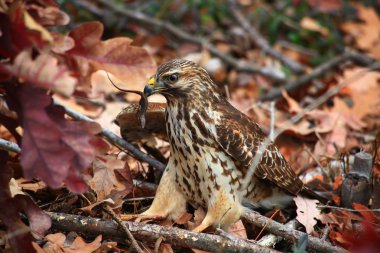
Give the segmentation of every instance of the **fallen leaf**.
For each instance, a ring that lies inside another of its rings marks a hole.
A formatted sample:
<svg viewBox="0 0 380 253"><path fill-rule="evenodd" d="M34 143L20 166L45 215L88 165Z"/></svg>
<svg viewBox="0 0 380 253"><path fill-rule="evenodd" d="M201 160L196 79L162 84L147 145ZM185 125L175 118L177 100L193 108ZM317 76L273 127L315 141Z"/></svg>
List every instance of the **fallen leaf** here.
<svg viewBox="0 0 380 253"><path fill-rule="evenodd" d="M89 180L89 184L92 189L96 192L97 196L97 201L101 201L111 196L111 191L121 192L123 196L118 196L118 198L121 198L129 193L131 186L126 184L122 181L117 178L115 171L121 169L126 169L125 161L120 160L115 157L111 156L99 156L93 163L93 168L94 174L93 178ZM112 199L116 202L118 200Z"/></svg>
<svg viewBox="0 0 380 253"><path fill-rule="evenodd" d="M50 234L45 237L45 238L48 242L43 246L44 251L48 253L64 252L65 253L91 253L101 247L101 245L102 235L98 235L92 242L88 243L85 242L82 237L78 236L75 239L70 245L67 245L66 241L66 237L64 234L60 233L55 233L57 234Z"/></svg>
<svg viewBox="0 0 380 253"><path fill-rule="evenodd" d="M110 73L123 82L123 87L128 86L128 89L133 89L137 90L141 89L150 76L154 74L156 68L152 58L145 49L131 45L132 40L124 37L115 38L104 41L100 40L103 33L103 25L99 22L88 22L80 25L70 32L69 36L73 38L75 42L75 47L65 53L67 57L71 56L76 63L73 67L78 69L78 73L82 76L83 81L90 85L91 74L98 70L104 70Z"/></svg>
<svg viewBox="0 0 380 253"><path fill-rule="evenodd" d="M241 220L238 221L230 225L229 229L228 227L228 232L233 235L240 238L247 239L247 233L245 228Z"/></svg>
<svg viewBox="0 0 380 253"><path fill-rule="evenodd" d="M42 6L34 4L29 4L28 7L28 11L34 14L35 18L39 24L43 25L44 26L56 26L60 25L62 26L66 25L70 22L70 18L66 13L62 11L56 6Z"/></svg>
<svg viewBox="0 0 380 253"><path fill-rule="evenodd" d="M282 93L282 95L288 104L289 106L289 112L293 113L297 113L302 111L302 109L297 101L290 97L286 90L283 90Z"/></svg>
<svg viewBox="0 0 380 253"><path fill-rule="evenodd" d="M187 213L184 213L181 217L176 220L175 219L175 223L182 225L187 223L193 216L192 214L185 212Z"/></svg>
<svg viewBox="0 0 380 253"><path fill-rule="evenodd" d="M364 22L353 22L351 21L343 23L341 27L343 31L350 35L354 38L359 49L367 51L372 54L376 57L379 57L380 37L380 18L374 9L370 7L366 7L360 4L356 4L356 8L358 12L358 17Z"/></svg>
<svg viewBox="0 0 380 253"><path fill-rule="evenodd" d="M63 107L51 105L51 97L47 95L44 90L35 88L32 86L24 84L19 88L17 96L19 100L23 102L18 114L22 116L22 124L24 132L21 155L21 164L24 170L25 179L40 178L51 187L56 188L61 186L64 181L70 190L77 192L81 192L85 190L86 186L79 172L87 168L92 161L95 154L94 148L90 142L94 137L94 135L100 132L100 125L90 122L76 122L65 119L64 115L64 111Z"/></svg>
<svg viewBox="0 0 380 253"><path fill-rule="evenodd" d="M308 234L310 234L314 233L314 227L317 223L317 219L320 220L321 218L320 210L317 207L317 205L318 201L297 196L294 200L297 206L297 219L300 223L304 225Z"/></svg>
<svg viewBox="0 0 380 253"><path fill-rule="evenodd" d="M0 206L7 208L0 208L0 217L6 228L8 235L12 235L8 239L10 245L13 251L18 252L34 252L33 247L31 243L33 239L32 234L36 239L41 239L46 231L50 228L51 224L50 217L36 205L30 197L26 195L18 194L13 197L11 195L11 191L9 185L12 175L12 171L8 164L8 154L4 151L0 151L0 172L1 170L0 185L1 190L0 193ZM19 213L24 212L28 218L29 226L26 226L21 220Z"/></svg>
<svg viewBox="0 0 380 253"><path fill-rule="evenodd" d="M328 36L329 32L328 29L327 29L319 24L317 21L309 17L305 16L305 18L304 16L300 22L300 26L305 29L318 32L322 34L324 36Z"/></svg>
<svg viewBox="0 0 380 253"><path fill-rule="evenodd" d="M73 77L71 72L69 72L66 66L58 64L58 59L48 53L42 53L33 60L31 54L31 50L24 50L16 56L13 64L2 65L8 72L17 78L20 83L28 83L28 85L32 85L43 88L52 90L64 96L69 96L72 94L77 83L77 79Z"/></svg>

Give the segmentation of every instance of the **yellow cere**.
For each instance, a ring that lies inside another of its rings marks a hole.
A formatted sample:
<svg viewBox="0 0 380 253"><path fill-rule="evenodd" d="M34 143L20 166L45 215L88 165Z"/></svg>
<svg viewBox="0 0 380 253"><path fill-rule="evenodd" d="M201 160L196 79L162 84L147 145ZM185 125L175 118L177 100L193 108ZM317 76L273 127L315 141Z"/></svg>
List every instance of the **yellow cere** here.
<svg viewBox="0 0 380 253"><path fill-rule="evenodd" d="M148 84L149 86L153 87L155 83L155 78L153 77L149 79Z"/></svg>

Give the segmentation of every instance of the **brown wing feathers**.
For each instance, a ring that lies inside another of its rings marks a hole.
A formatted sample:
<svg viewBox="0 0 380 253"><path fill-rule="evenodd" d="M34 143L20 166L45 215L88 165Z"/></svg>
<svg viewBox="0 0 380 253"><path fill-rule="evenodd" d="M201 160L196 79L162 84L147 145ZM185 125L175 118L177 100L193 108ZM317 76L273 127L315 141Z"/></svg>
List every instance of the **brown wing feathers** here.
<svg viewBox="0 0 380 253"><path fill-rule="evenodd" d="M251 164L258 149L264 141L266 137L258 125L250 120L248 117L229 104L225 104L218 104L215 109L221 113L222 117L220 124L216 125L216 134L215 138L223 150L231 156L237 164L239 169L245 174ZM255 175L260 178L269 180L282 188L295 195L302 189L303 185L302 181L298 178L290 166L285 159L273 144L271 143L264 149L262 157L255 171Z"/></svg>

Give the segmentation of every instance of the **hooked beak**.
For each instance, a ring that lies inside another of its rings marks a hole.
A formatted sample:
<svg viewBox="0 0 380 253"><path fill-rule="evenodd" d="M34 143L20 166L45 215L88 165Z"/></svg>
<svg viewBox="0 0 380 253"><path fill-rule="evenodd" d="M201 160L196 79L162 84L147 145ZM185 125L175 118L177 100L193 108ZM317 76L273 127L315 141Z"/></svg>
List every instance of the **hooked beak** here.
<svg viewBox="0 0 380 253"><path fill-rule="evenodd" d="M144 94L146 94L148 96L153 95L151 94L159 93L159 91L165 89L166 87L164 83L160 81L161 82L156 82L155 77L151 77L148 82L148 83L144 88Z"/></svg>

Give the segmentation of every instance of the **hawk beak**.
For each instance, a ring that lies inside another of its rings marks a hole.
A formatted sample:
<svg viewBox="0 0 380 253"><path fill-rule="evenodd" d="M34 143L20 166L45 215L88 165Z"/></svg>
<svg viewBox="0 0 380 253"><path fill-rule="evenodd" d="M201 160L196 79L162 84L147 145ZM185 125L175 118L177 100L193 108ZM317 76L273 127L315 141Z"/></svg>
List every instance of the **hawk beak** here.
<svg viewBox="0 0 380 253"><path fill-rule="evenodd" d="M153 95L151 94L157 93L164 88L165 88L165 84L162 82L156 82L155 78L153 77L149 79L148 83L144 88L144 94L146 94L148 96Z"/></svg>
<svg viewBox="0 0 380 253"><path fill-rule="evenodd" d="M148 82L148 83L144 88L144 94L148 96L153 94L155 90L154 89L156 82L155 83L155 78L153 77L151 77Z"/></svg>

